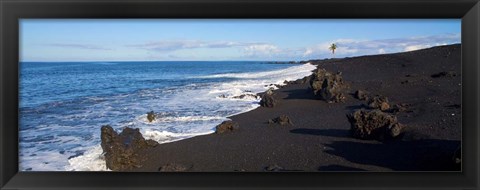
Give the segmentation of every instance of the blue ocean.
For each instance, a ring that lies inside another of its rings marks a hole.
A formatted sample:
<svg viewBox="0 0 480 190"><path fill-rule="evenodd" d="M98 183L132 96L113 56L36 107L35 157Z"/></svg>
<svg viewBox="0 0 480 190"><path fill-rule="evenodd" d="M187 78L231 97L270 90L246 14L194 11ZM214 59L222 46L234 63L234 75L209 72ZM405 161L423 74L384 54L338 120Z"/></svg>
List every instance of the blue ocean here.
<svg viewBox="0 0 480 190"><path fill-rule="evenodd" d="M308 64L278 64L266 62L225 61L209 62L183 62L24 62L20 63L20 108L19 121L20 125L19 164L21 171L107 171L100 146L100 126L109 124L118 131L125 127L139 128L145 138L155 140L162 144L214 132L214 127L230 116L258 108L260 99L255 94L266 90L274 84L282 84L286 80L295 80L310 75L315 66ZM158 116L156 121L148 122L145 114L153 110Z"/></svg>

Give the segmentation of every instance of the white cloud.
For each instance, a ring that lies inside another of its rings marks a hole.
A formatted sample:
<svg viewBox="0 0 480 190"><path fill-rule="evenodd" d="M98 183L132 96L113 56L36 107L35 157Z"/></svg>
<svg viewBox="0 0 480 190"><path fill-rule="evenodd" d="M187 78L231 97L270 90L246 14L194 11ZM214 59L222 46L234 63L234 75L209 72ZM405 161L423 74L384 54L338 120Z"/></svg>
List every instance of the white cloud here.
<svg viewBox="0 0 480 190"><path fill-rule="evenodd" d="M328 48L330 47L333 42L337 45L337 49L335 52L336 55L344 55L358 53L359 49L344 44L350 44L357 43L358 41L351 39L338 39L340 40L331 41L322 43L312 46L305 48L304 51L303 56L305 57L319 55L323 55L332 54L331 50Z"/></svg>
<svg viewBox="0 0 480 190"><path fill-rule="evenodd" d="M431 47L432 47L431 45L427 44L420 44L418 45L414 45L406 46L404 49L404 51L413 51L426 48Z"/></svg>
<svg viewBox="0 0 480 190"><path fill-rule="evenodd" d="M195 49L202 48L207 49L230 48L237 48L239 51L238 57L225 57L222 59L254 60L291 60L314 59L319 59L333 57L332 52L328 49L332 43L337 43L337 49L335 52L335 57L347 57L365 55L381 54L398 52L411 51L441 45L451 44L460 42L460 34L442 34L444 35L420 36L403 38L381 39L374 40L362 39L352 39L344 38L321 42L310 46L294 48L289 48L281 47L275 44L259 42L214 41L184 40L168 40L132 45L127 46L148 50L152 52L162 52L177 53L178 59L187 59L188 55L174 51L189 49ZM211 55L217 59L221 59L222 55Z"/></svg>
<svg viewBox="0 0 480 190"><path fill-rule="evenodd" d="M253 45L250 45L244 48L245 54L249 56L256 56L260 55L269 56L273 56L273 55L281 52L281 51L277 46L268 44L257 44Z"/></svg>
<svg viewBox="0 0 480 190"><path fill-rule="evenodd" d="M150 50L155 51L174 51L187 49L208 48L225 48L240 47L244 47L254 45L268 45L264 43L254 42L248 42L244 43L240 42L224 41L218 41L208 42L196 40L162 40L164 41L159 41L132 45L128 45L128 47L132 47Z"/></svg>
<svg viewBox="0 0 480 190"><path fill-rule="evenodd" d="M306 48L306 49L303 54L304 57L308 56L314 53L314 50L311 48Z"/></svg>
<svg viewBox="0 0 480 190"><path fill-rule="evenodd" d="M306 58L317 58L332 57L332 53L328 48L331 43L336 43L338 47L335 54L339 56L356 56L363 55L382 54L388 52L401 52L422 49L434 46L451 44L460 42L460 34L442 34L444 35L422 36L403 38L384 39L374 40L352 39L339 39L321 43L305 48L302 55Z"/></svg>

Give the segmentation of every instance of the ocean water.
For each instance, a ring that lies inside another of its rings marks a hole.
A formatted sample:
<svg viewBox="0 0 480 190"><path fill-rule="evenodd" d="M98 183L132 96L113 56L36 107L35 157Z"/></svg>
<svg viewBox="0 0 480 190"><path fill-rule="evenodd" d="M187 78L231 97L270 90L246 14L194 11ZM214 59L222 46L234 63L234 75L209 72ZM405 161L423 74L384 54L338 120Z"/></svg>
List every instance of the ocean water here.
<svg viewBox="0 0 480 190"><path fill-rule="evenodd" d="M155 140L162 144L201 135L213 133L215 126L226 120L228 116L234 115L257 108L260 99L252 96L236 97L241 95L254 94L267 90L273 84L282 84L286 80L295 80L310 75L315 66L308 64L274 64L266 62L87 62L49 63L21 62L20 67L20 98L19 165L21 171L102 171L107 170L100 145L100 126L109 124L119 132L125 127L139 128L145 138ZM148 111L153 111L160 116L152 124L145 118Z"/></svg>

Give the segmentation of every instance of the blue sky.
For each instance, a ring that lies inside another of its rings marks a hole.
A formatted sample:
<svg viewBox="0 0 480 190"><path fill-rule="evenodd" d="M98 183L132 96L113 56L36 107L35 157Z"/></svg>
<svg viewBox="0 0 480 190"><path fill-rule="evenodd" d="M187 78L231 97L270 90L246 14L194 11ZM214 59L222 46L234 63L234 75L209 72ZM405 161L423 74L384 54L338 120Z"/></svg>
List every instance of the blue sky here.
<svg viewBox="0 0 480 190"><path fill-rule="evenodd" d="M334 57L349 57L354 56L408 51L446 44L460 43L461 19L401 20L384 19L370 20L351 19L339 20L312 19L248 20L154 19L117 19L113 20L89 19L22 19L20 23L20 61L167 61L194 60L205 61L212 60L216 61L227 60L300 60L329 58L333 56L328 49L329 44L335 43L339 46Z"/></svg>

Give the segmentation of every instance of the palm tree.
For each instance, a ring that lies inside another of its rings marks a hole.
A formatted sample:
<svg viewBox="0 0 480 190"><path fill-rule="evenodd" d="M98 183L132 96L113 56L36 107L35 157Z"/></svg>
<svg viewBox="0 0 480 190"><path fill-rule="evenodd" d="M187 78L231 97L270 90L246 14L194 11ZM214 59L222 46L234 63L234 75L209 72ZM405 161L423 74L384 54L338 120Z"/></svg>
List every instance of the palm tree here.
<svg viewBox="0 0 480 190"><path fill-rule="evenodd" d="M334 43L332 43L329 48L329 50L331 50L333 55L335 55L335 50L337 49L337 45Z"/></svg>

